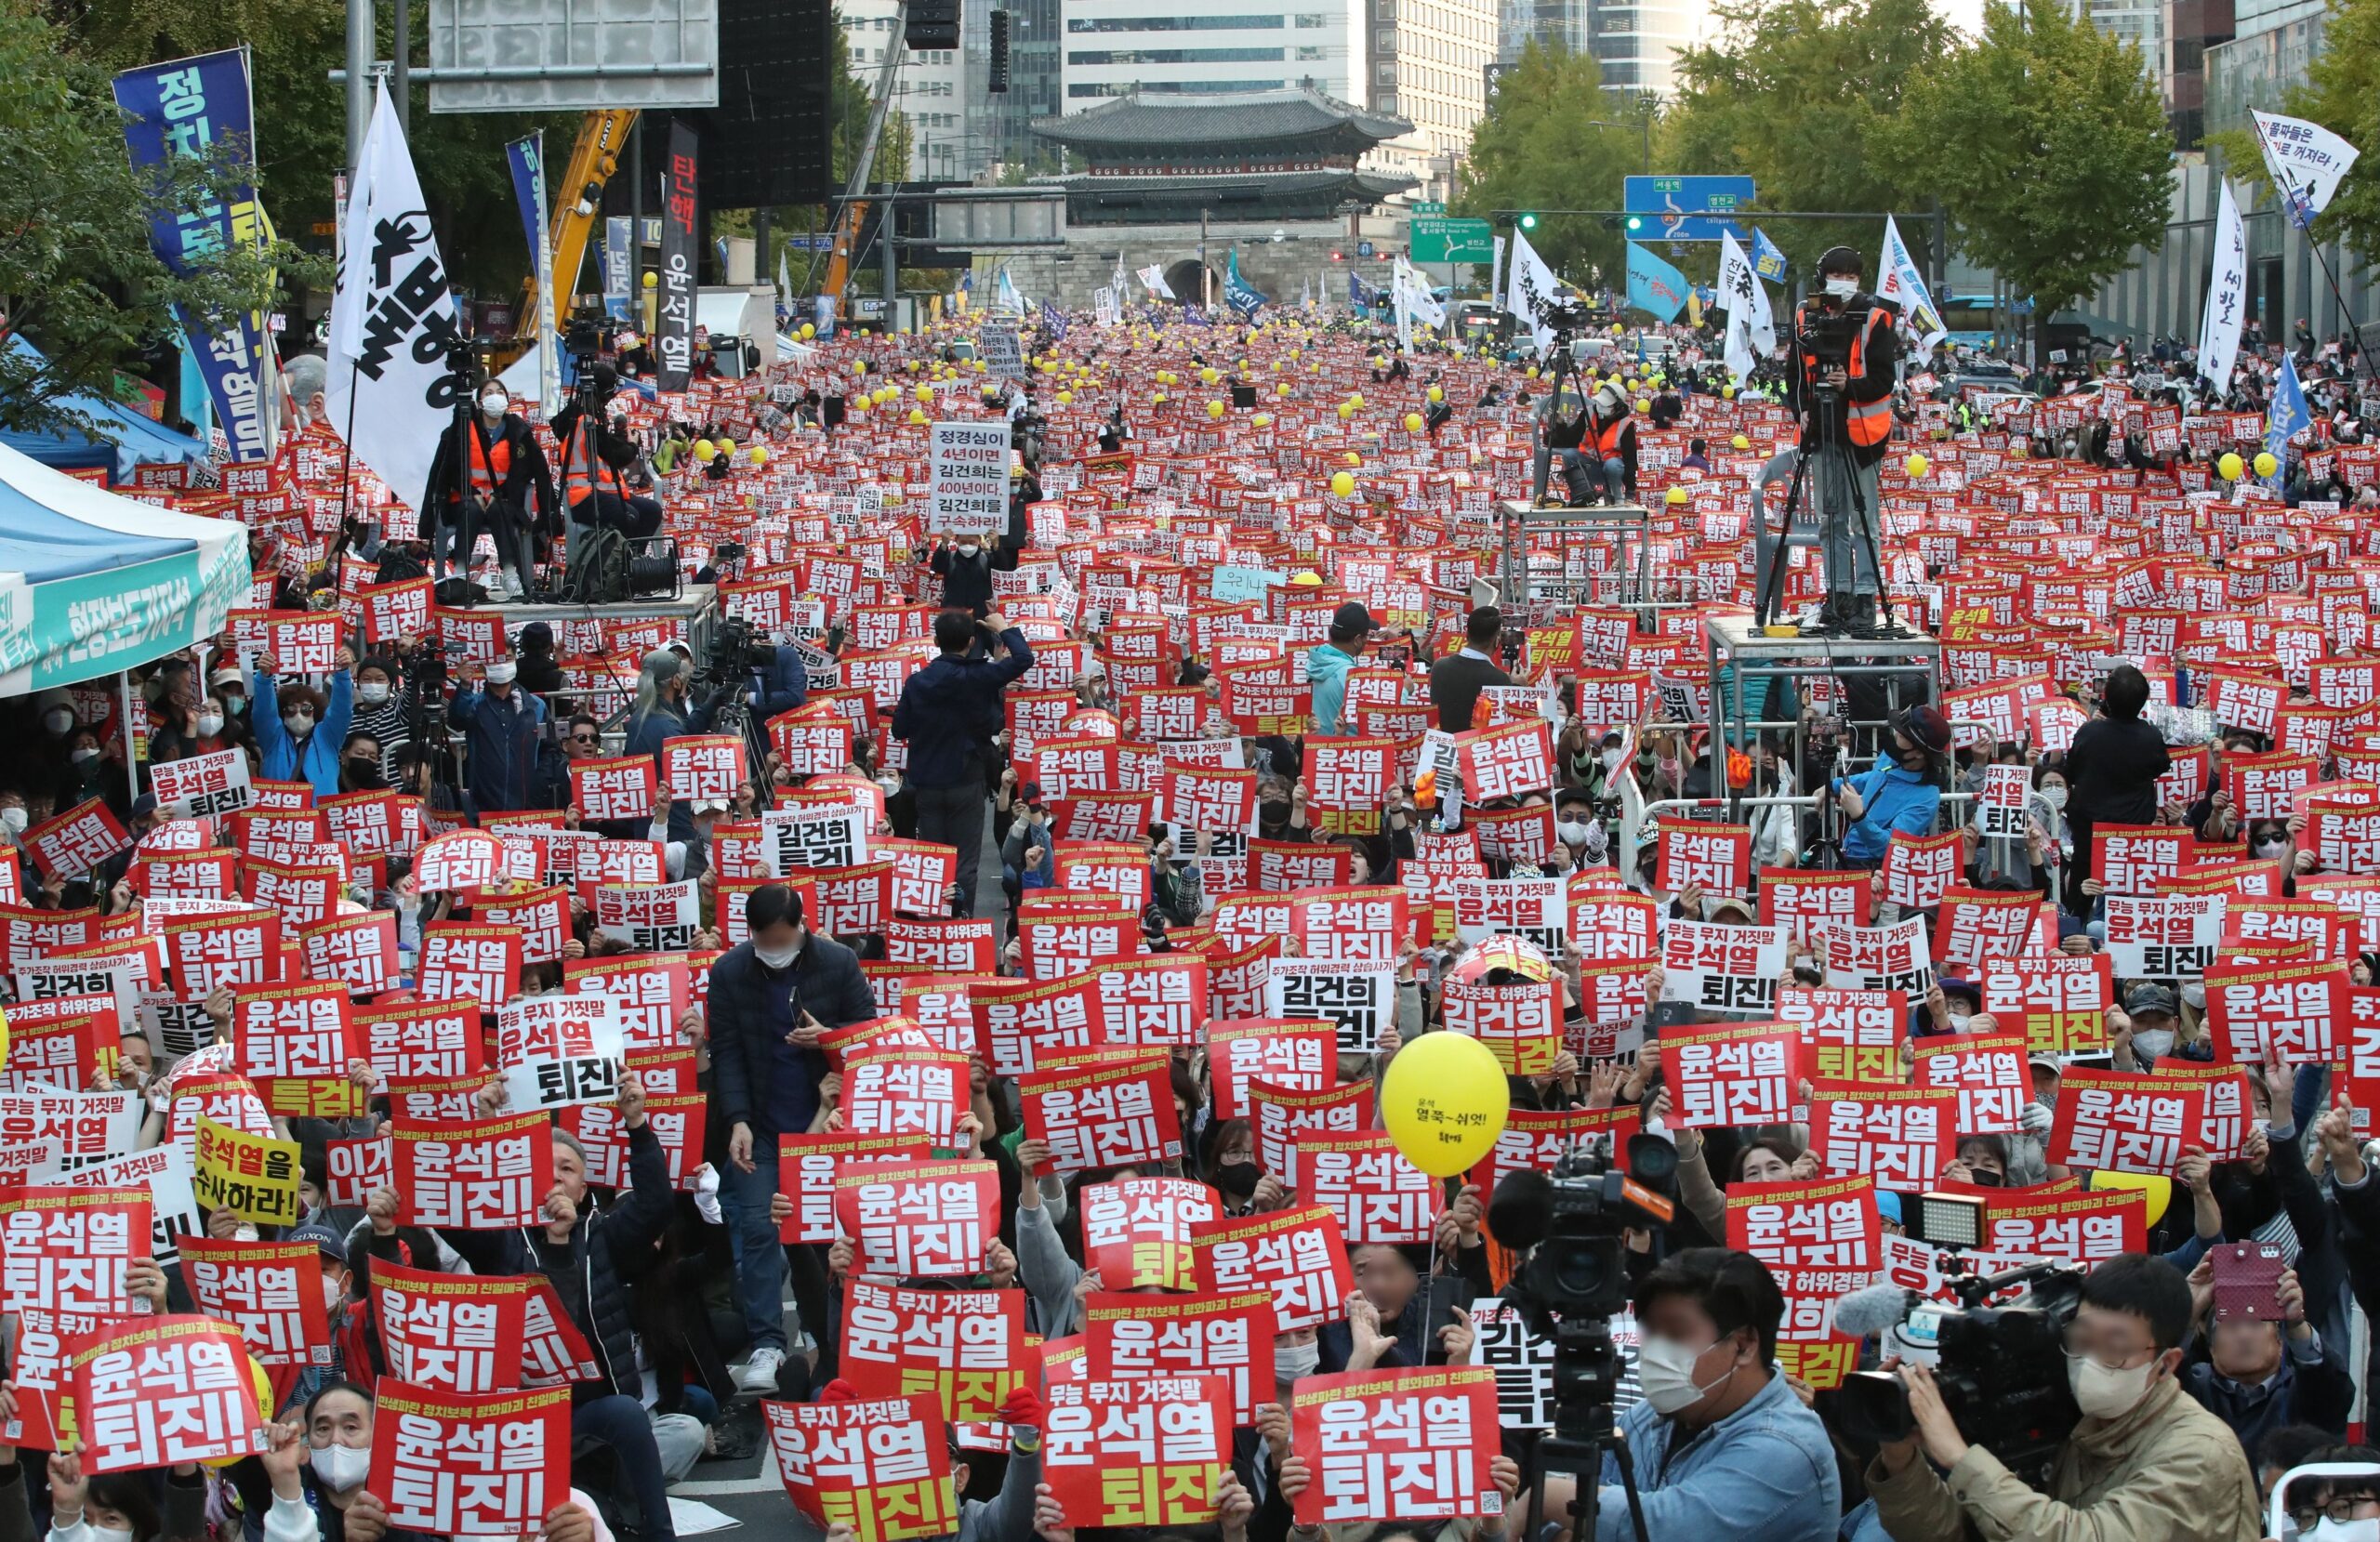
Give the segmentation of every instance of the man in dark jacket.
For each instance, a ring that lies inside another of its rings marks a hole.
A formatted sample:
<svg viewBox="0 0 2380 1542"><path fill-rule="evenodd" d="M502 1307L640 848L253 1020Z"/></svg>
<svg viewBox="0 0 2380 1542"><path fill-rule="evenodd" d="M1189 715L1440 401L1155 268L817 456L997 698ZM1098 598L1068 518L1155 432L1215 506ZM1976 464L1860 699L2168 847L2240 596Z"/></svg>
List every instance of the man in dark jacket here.
<svg viewBox="0 0 2380 1542"><path fill-rule="evenodd" d="M763 719L801 707L807 701L808 685L806 670L799 654L791 646L780 644L769 656L747 673L746 687L747 704Z"/></svg>
<svg viewBox="0 0 2380 1542"><path fill-rule="evenodd" d="M450 718L463 728L466 749L465 783L476 813L532 809L550 779L539 762L545 749L546 707L541 700L517 688L517 661L502 657L490 666L464 665L463 680L449 707Z"/></svg>
<svg viewBox="0 0 2380 1542"><path fill-rule="evenodd" d="M1465 646L1457 652L1433 662L1429 674L1429 692L1442 731L1461 732L1472 730L1476 701L1483 687L1511 685L1512 681L1498 657L1502 626L1500 609L1484 605L1472 613L1466 623Z"/></svg>
<svg viewBox="0 0 2380 1542"><path fill-rule="evenodd" d="M669 1542L674 1539L659 1452L643 1408L628 1297L621 1282L619 1260L639 1256L654 1246L671 1219L674 1199L666 1155L646 1117L641 1082L632 1071L623 1075L616 1105L628 1136L630 1186L608 1210L598 1209L588 1193L585 1153L574 1137L558 1128L553 1132L555 1185L543 1205L544 1225L503 1231L449 1231L441 1233L478 1275L543 1274L553 1286L562 1304L594 1351L598 1376L573 1385L573 1436L609 1445L641 1512L641 1535Z"/></svg>
<svg viewBox="0 0 2380 1542"><path fill-rule="evenodd" d="M980 622L980 632L996 635L1006 654L998 659L972 656L980 641L979 624L955 608L937 614L933 629L940 656L905 682L892 719L892 732L911 745L906 783L915 796L918 811L917 839L951 846L958 852L959 916L972 918L982 848L993 742L1004 726L1003 697L1006 687L1030 670L1034 657L1025 637L996 612Z"/></svg>
<svg viewBox="0 0 2380 1542"><path fill-rule="evenodd" d="M523 691L543 696L563 690L563 679L555 652L554 638L549 624L538 620L524 626L519 635L520 652L518 683Z"/></svg>
<svg viewBox="0 0 2380 1542"><path fill-rule="evenodd" d="M2110 668L2102 694L2100 714L2077 729L2065 757L2064 772L2070 791L2066 813L2074 846L2072 872L2079 876L2064 890L2067 909L2086 917L2093 907L2093 896L2084 892L2082 881L2092 876L2094 828L2100 824L2146 825L2155 823L2158 808L2155 782L2170 769L2170 756L2158 730L2140 717L2151 690L2145 675L2135 666L2124 664Z"/></svg>
<svg viewBox="0 0 2380 1542"><path fill-rule="evenodd" d="M2252 1460L2268 1432L2289 1425L2312 1425L2344 1441L2354 1395L2353 1380L2338 1350L2325 1344L2306 1318L2304 1292L2294 1271L2283 1272L2278 1298L2284 1322L2234 1315L2202 1323L2205 1335L2201 1351L2184 1363L2183 1387L2194 1399L2231 1428ZM2192 1277L2193 1291L2207 1308L2213 1305L2212 1264L2203 1260Z"/></svg>
<svg viewBox="0 0 2380 1542"><path fill-rule="evenodd" d="M877 1016L873 995L851 949L807 928L800 896L786 885L769 884L755 890L747 900L747 941L726 952L710 969L707 1029L712 1063L712 1119L729 1130L729 1161L721 1175L721 1197L741 1239L737 1283L751 1339L750 1356L736 1374L740 1388L773 1390L787 1347L782 1308L786 1259L771 1212L779 1177L778 1139L808 1133L820 1107L820 1084L828 1068L818 1042L826 1032ZM825 1343L826 1325L804 1325Z"/></svg>
<svg viewBox="0 0 2380 1542"><path fill-rule="evenodd" d="M649 755L659 768L662 748L668 738L707 732L712 717L708 709L692 702L690 676L685 663L671 650L662 649L647 653L641 664L637 693L627 721L622 755ZM696 834L693 810L687 800L676 800L669 809L668 839L688 846L690 859Z"/></svg>

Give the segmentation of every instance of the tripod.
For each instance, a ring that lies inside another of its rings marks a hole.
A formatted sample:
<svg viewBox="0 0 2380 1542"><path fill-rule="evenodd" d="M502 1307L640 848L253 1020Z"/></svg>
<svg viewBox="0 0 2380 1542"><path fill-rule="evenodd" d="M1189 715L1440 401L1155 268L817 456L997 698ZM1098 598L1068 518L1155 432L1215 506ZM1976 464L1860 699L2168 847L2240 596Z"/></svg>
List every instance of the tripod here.
<svg viewBox="0 0 2380 1542"><path fill-rule="evenodd" d="M1554 358L1554 375L1546 395L1547 415L1538 432L1532 468L1531 507L1543 507L1549 490L1554 459L1551 433L1554 418L1559 415L1563 388L1576 378L1576 362L1573 356L1571 332L1567 327L1556 329L1552 346ZM1580 412L1583 416L1589 409L1582 401Z"/></svg>
<svg viewBox="0 0 2380 1542"><path fill-rule="evenodd" d="M1627 1441L1614 1427L1612 1406L1617 1361L1606 1318L1594 1317L1567 1321L1556 1326L1555 1429L1537 1441L1532 1456L1526 1542L1536 1542L1544 1522L1545 1481L1549 1472L1569 1473L1575 1480L1574 1496L1567 1508L1576 1542L1593 1542L1600 1502L1600 1483L1606 1452L1612 1456L1619 1470L1636 1542L1651 1542ZM1565 1366L1580 1367L1571 1378L1563 1374Z"/></svg>
<svg viewBox="0 0 2380 1542"><path fill-rule="evenodd" d="M1850 574L1833 573L1831 526L1840 510L1823 507L1819 511L1828 560L1828 599L1824 617L1817 630L1822 635L1839 630L1861 637L1906 636L1892 614L1872 515L1848 449L1836 442L1835 432L1842 421L1842 399L1836 387L1815 384L1815 428L1805 434L1785 504L1774 534L1771 562L1755 613L1756 626L1770 629L1781 600L1787 545L1813 459L1823 455L1840 457L1840 474L1852 506L1853 528L1876 579L1879 619L1872 626L1855 619L1844 599L1856 588L1858 550L1853 554ZM1831 501L1813 492L1822 504Z"/></svg>

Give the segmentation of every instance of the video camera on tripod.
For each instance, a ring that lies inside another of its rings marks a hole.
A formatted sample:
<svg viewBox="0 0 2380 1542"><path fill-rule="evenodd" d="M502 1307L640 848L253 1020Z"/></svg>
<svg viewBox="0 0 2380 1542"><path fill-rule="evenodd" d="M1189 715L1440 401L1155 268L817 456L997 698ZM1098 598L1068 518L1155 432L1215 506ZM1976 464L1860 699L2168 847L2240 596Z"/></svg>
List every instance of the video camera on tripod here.
<svg viewBox="0 0 2380 1542"><path fill-rule="evenodd" d="M1660 1136L1640 1133L1628 1140L1626 1170L1614 1166L1608 1137L1580 1142L1561 1154L1550 1175L1527 1171L1510 1173L1499 1185L1488 1208L1488 1230L1505 1245L1524 1255L1502 1297L1519 1310L1530 1333L1554 1343L1553 1431L1538 1443L1531 1510L1541 1509L1544 1474L1565 1471L1579 1476L1576 1536L1593 1536L1597 1485L1606 1450L1617 1450L1638 1542L1647 1537L1631 1466L1614 1425L1613 1407L1620 1382L1620 1356L1610 1335L1610 1318L1631 1305L1625 1232L1650 1230L1658 1258L1663 1231L1673 1218L1677 1148Z"/></svg>

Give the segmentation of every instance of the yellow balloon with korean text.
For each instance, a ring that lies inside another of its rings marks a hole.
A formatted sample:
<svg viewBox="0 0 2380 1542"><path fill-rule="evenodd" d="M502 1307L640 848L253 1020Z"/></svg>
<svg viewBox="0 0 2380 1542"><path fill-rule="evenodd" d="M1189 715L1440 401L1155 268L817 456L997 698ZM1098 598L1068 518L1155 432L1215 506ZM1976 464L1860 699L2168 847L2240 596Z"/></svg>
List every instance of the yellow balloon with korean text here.
<svg viewBox="0 0 2380 1542"><path fill-rule="evenodd" d="M1380 1119L1400 1153L1421 1172L1439 1179L1465 1172L1491 1150L1511 1112L1509 1083L1491 1051L1476 1039L1448 1031L1427 1032L1404 1046L1390 1062L1379 1088Z"/></svg>

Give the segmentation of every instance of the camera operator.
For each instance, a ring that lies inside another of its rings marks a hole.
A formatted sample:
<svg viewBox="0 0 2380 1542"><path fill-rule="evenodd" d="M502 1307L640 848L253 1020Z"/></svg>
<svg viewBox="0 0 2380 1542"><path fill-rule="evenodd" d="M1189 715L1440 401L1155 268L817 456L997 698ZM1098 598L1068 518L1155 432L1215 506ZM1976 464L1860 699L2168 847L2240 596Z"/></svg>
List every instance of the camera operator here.
<svg viewBox="0 0 2380 1542"><path fill-rule="evenodd" d="M665 648L648 652L641 662L637 690L626 727L622 755L649 755L659 768L662 747L670 737L707 732L711 719L711 707L693 702L689 667L677 652ZM693 852L696 837L691 800L676 799L669 807L668 838Z"/></svg>
<svg viewBox="0 0 2380 1542"><path fill-rule="evenodd" d="M1637 491L1638 448L1635 420L1621 380L1606 379L1593 399L1580 454L1583 456L1591 452L1600 468L1602 501L1612 504L1633 500Z"/></svg>
<svg viewBox="0 0 2380 1542"><path fill-rule="evenodd" d="M1697 1538L1709 1542L1831 1542L1840 1518L1840 1482L1826 1429L1774 1364L1776 1337L1786 1305L1768 1267L1748 1254L1720 1247L1686 1248L1664 1260L1637 1284L1633 1303L1642 1336L1637 1372L1644 1400L1620 1418L1649 1535L1660 1542ZM1606 1454L1600 1478L1594 1542L1625 1542L1635 1535L1615 1454Z"/></svg>
<svg viewBox="0 0 2380 1542"><path fill-rule="evenodd" d="M2049 1542L2236 1542L2263 1536L2255 1484L2243 1450L2229 1428L2185 1394L2179 1371L2192 1313L2191 1289L2183 1274L2161 1259L2129 1253L2106 1260L2085 1277L2066 1343L2068 1379L2082 1416L2055 1463L2046 1496L2029 1487L1990 1452L1964 1439L1929 1369L1902 1367L1915 1432L1883 1446L1864 1475L1885 1531L1903 1542L1963 1536Z"/></svg>
<svg viewBox="0 0 2380 1542"><path fill-rule="evenodd" d="M1838 627L1873 627L1881 584L1874 559L1878 529L1878 471L1893 425L1891 400L1899 349L1893 308L1858 287L1864 263L1857 251L1837 245L1818 259L1819 293L1795 309L1786 398L1802 428L1801 442L1818 507L1823 512L1827 579L1826 621ZM1863 509L1867 523L1854 524Z"/></svg>
<svg viewBox="0 0 2380 1542"><path fill-rule="evenodd" d="M617 374L610 363L597 362L585 366L588 375L579 390L551 421L563 466L563 494L574 526L612 529L631 539L649 537L658 533L664 517L661 504L650 497L632 494L624 474L637 460L636 445L627 437L624 418L604 419L603 413L617 390Z"/></svg>
<svg viewBox="0 0 2380 1542"><path fill-rule="evenodd" d="M990 784L997 779L995 740L1005 726L1004 696L1007 687L1031 669L1034 655L1025 636L995 612L980 622L953 608L937 613L933 626L939 657L905 681L890 723L892 733L911 745L904 789L914 792L918 811L916 839L952 846L959 852L959 917L972 917ZM984 644L988 634L1005 650L1004 657L991 658Z"/></svg>
<svg viewBox="0 0 2380 1542"><path fill-rule="evenodd" d="M509 393L500 382L490 378L480 389L477 414L452 423L440 440L422 502L421 535L433 549L436 579L445 581L449 567L449 547L475 538L477 530L488 530L499 562L498 599L518 600L527 592L522 575L531 571L535 549L528 540L532 529L542 528L549 534L559 530L555 490L549 465L525 419L510 412ZM453 564L468 577L472 554L466 549L454 554ZM533 519L528 503L533 493L536 508Z"/></svg>

